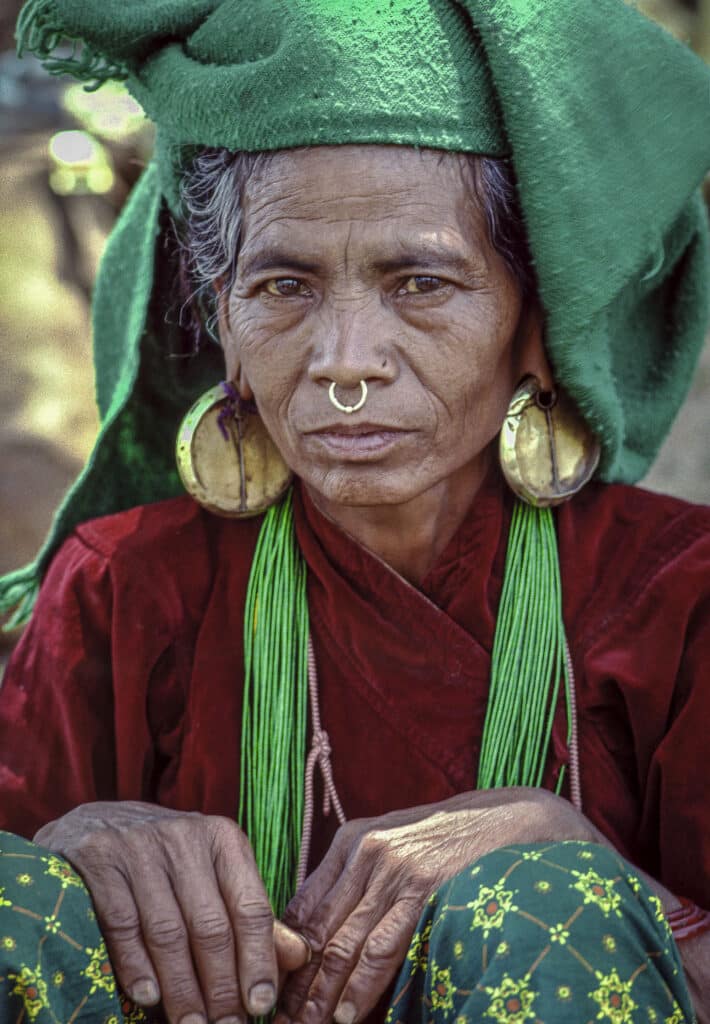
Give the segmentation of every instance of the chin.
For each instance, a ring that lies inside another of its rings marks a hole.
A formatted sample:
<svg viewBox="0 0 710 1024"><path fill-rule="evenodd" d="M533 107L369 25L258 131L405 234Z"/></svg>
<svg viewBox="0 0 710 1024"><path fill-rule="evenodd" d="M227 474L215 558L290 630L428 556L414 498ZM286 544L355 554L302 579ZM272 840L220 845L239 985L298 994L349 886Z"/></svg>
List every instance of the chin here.
<svg viewBox="0 0 710 1024"><path fill-rule="evenodd" d="M419 474L416 468L383 471L372 467L360 468L351 465L335 467L322 472L299 474L309 489L319 495L328 502L348 507L372 507L403 504L415 498L428 489L434 481L416 479Z"/></svg>

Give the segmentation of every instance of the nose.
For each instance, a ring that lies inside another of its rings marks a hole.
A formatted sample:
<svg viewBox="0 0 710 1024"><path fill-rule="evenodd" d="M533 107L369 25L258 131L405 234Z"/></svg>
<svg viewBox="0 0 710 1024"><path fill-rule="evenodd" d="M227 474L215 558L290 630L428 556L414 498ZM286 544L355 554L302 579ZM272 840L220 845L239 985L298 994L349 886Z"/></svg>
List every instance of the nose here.
<svg viewBox="0 0 710 1024"><path fill-rule="evenodd" d="M365 381L368 386L374 383L388 384L394 381L397 375L396 354L393 346L387 339L387 331L381 311L372 308L355 310L351 309L340 310L318 326L323 335L312 348L313 355L309 369L310 379L327 389L334 381L339 392L351 390L360 394L360 381Z"/></svg>

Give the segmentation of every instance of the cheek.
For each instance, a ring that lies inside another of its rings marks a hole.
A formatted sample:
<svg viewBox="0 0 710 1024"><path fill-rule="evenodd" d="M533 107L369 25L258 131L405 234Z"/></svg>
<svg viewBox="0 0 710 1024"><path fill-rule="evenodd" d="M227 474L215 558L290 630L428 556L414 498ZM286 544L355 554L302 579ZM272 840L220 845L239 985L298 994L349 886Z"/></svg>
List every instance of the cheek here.
<svg viewBox="0 0 710 1024"><path fill-rule="evenodd" d="M448 420L452 429L462 426L467 434L479 424L487 433L499 427L516 384L514 359L516 322L511 314L485 316L479 310L479 315L464 315L449 323L436 346L427 346L417 372L440 407L440 414Z"/></svg>
<svg viewBox="0 0 710 1024"><path fill-rule="evenodd" d="M307 355L303 343L289 332L282 331L277 323L264 323L263 317L236 309L231 317L232 334L226 350L228 368L239 368L250 386L265 419L271 415L282 416L301 375Z"/></svg>

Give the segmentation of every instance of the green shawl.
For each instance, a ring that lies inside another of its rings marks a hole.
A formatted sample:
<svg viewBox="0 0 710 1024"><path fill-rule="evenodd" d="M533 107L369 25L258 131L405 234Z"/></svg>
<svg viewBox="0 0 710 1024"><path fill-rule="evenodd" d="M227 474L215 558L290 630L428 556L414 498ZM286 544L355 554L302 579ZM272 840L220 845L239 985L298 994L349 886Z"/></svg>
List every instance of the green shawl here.
<svg viewBox="0 0 710 1024"><path fill-rule="evenodd" d="M180 419L198 393L221 376L217 346L206 345L194 358L169 358L186 347L174 317L165 316L167 284L174 275L162 244L171 211L179 217L179 170L201 144L253 151L315 144L390 143L512 157L546 319L546 346L557 378L571 394L602 443L601 479L634 482L647 470L688 388L708 319L708 226L698 187L710 164L710 75L700 60L621 0L149 0L28 0L18 23L18 47L38 53L52 73L70 73L93 85L121 76L158 128L155 155L125 209L107 245L94 298L94 343L101 430L89 463L65 499L36 562L0 581L0 608L17 607L15 623L30 616L38 583L59 543L82 520L180 492L173 464L173 437ZM56 53L63 39L73 41L73 54Z"/></svg>

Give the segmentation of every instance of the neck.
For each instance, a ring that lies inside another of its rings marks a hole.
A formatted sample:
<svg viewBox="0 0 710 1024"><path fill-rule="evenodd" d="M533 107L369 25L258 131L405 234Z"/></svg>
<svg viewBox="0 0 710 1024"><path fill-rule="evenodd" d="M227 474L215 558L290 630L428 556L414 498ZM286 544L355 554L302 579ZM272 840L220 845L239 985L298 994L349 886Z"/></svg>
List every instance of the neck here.
<svg viewBox="0 0 710 1024"><path fill-rule="evenodd" d="M318 509L352 537L414 586L419 586L460 526L477 494L489 467L489 458L475 460L475 465L465 467L405 503L393 505L363 506L344 506L331 501L309 488L309 496Z"/></svg>

